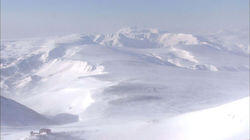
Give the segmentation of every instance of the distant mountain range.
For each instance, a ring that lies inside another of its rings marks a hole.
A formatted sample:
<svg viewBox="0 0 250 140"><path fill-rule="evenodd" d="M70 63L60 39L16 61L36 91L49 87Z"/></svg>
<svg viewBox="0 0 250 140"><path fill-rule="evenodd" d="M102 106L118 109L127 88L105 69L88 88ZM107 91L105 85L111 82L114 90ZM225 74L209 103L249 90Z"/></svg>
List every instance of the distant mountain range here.
<svg viewBox="0 0 250 140"><path fill-rule="evenodd" d="M80 116L80 119L86 119L109 116L144 117L167 115L174 115L215 106L239 99L249 95L249 44L248 33L240 31L228 32L230 31L223 31L211 34L201 35L182 33L173 33L151 29L125 28L111 34L101 34L97 35L81 34L76 34L65 36L40 39L3 40L1 46L1 87L2 95L10 99L3 98L3 115L16 114L26 115L30 115L30 121L36 123L35 116L42 119L37 123L48 123L49 121L39 114L33 111L34 110L47 116L54 116L60 114L68 114ZM20 121L27 116L15 118L16 115L10 115L14 117L5 117L5 123L22 124L33 124L26 120ZM25 105L25 106L15 103L10 98ZM18 112L14 112L15 108L22 108Z"/></svg>

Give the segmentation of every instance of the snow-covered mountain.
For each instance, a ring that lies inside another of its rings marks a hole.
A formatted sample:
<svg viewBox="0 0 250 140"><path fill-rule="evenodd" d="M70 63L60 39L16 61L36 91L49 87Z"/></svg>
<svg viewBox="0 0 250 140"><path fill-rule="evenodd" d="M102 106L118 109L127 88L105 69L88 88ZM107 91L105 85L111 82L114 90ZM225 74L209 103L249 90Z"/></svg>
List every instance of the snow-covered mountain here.
<svg viewBox="0 0 250 140"><path fill-rule="evenodd" d="M216 33L203 35L199 35L183 33L171 33L154 29L124 28L112 34L101 34L97 35L79 34L41 39L3 40L1 46L1 82L2 96L14 99L19 102L40 113L45 115L70 114L79 116L81 122L87 122L91 120L104 120L109 118L123 120L157 120L197 110L205 109L243 98L248 96L249 92L249 46L248 33L233 31L235 32L223 31Z"/></svg>

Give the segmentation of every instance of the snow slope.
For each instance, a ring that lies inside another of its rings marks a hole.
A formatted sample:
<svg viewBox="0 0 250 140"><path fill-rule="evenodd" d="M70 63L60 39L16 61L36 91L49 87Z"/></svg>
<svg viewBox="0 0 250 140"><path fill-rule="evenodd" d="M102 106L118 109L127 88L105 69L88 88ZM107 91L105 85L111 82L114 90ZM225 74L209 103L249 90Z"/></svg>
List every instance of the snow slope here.
<svg viewBox="0 0 250 140"><path fill-rule="evenodd" d="M134 140L142 139L145 140L160 140L164 139L183 140L209 140L213 139L220 140L247 140L249 137L249 113L248 115L249 107L249 98L244 98L239 100L213 108L208 109L200 111L192 112L181 115L177 117L158 120L136 120L132 121L107 119L105 120L97 120L77 123L63 126L59 126L51 127L52 131L51 135L28 136L30 128L29 129L25 128L23 131L13 132L7 136L8 132L3 132L5 135L4 140L11 140L15 139L20 140L54 140L58 139L62 140L66 139L75 140Z"/></svg>
<svg viewBox="0 0 250 140"><path fill-rule="evenodd" d="M160 140L164 139L181 140L212 140L210 139L219 140L247 140L249 137L249 98L245 98L217 107L195 112L184 114L177 117L173 118L158 120L149 120L145 122L140 120L132 122L114 123L107 125L100 125L93 127L91 133L86 134L81 137L91 140L103 140L107 139L126 140L136 140L140 139L147 140Z"/></svg>

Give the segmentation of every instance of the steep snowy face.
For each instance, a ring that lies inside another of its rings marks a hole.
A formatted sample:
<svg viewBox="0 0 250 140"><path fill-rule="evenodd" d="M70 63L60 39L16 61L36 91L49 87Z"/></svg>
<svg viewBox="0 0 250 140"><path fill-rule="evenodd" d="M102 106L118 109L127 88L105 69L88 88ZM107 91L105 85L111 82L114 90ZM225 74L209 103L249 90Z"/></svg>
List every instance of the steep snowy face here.
<svg viewBox="0 0 250 140"><path fill-rule="evenodd" d="M34 111L23 105L18 103L13 100L0 96L1 100L1 126L27 126L27 125L31 126L38 125L47 125L56 124L51 120L50 120L42 115Z"/></svg>
<svg viewBox="0 0 250 140"><path fill-rule="evenodd" d="M67 113L76 115L80 115L82 120L96 117L123 116L129 116L133 117L171 115L209 107L247 96L249 89L248 85L249 57L248 46L246 39L238 37L240 33L227 34L197 35L181 33L171 33L159 31L155 29L146 29L142 30L134 28L124 28L113 34L93 35L78 34L44 39L38 39L3 41L1 45L1 83L2 95L16 100L41 113L49 115L55 115L61 113Z"/></svg>

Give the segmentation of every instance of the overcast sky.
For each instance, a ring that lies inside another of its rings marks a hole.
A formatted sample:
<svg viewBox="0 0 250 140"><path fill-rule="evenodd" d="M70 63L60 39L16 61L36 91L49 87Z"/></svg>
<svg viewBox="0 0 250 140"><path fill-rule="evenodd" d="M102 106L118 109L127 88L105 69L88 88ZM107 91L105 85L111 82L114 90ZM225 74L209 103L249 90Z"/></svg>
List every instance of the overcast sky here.
<svg viewBox="0 0 250 140"><path fill-rule="evenodd" d="M143 28L156 28L170 31L185 32L210 31L218 30L226 28L244 28L248 27L249 17L249 0L1 0L1 32L2 38L16 38L39 37L59 35L75 33L105 33L114 32L122 27L135 26Z"/></svg>

